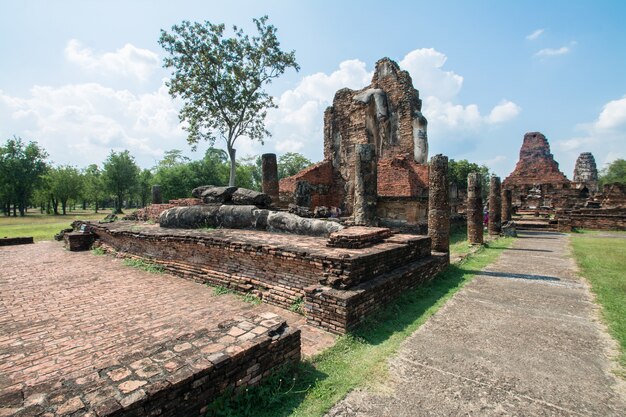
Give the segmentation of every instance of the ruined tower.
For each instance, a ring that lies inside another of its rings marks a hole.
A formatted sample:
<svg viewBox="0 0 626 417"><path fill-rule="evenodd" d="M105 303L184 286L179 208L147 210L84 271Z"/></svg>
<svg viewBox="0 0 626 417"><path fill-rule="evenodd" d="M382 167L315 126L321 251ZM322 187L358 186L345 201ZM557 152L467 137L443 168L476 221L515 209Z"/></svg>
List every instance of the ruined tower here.
<svg viewBox="0 0 626 417"><path fill-rule="evenodd" d="M591 194L596 193L599 187L598 182L598 172L594 156L589 152L585 152L580 154L576 161L573 178L577 188L581 189L586 187Z"/></svg>

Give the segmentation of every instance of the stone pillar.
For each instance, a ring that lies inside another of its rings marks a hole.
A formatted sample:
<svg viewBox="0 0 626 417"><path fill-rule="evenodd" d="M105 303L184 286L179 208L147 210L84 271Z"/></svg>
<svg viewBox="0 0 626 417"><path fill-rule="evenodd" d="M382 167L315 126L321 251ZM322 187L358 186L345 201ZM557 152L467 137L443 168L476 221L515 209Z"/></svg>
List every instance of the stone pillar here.
<svg viewBox="0 0 626 417"><path fill-rule="evenodd" d="M162 204L162 198L160 185L153 185L151 189L152 203L153 204Z"/></svg>
<svg viewBox="0 0 626 417"><path fill-rule="evenodd" d="M305 180L300 180L296 182L296 186L294 194L294 202L296 206L303 207L311 208L311 186L309 182Z"/></svg>
<svg viewBox="0 0 626 417"><path fill-rule="evenodd" d="M439 154L431 158L429 170L428 222L428 234L431 239L431 250L438 252L449 252L450 224L450 210L449 191L448 168L448 157Z"/></svg>
<svg viewBox="0 0 626 417"><path fill-rule="evenodd" d="M501 222L503 223L511 221L512 215L511 211L512 209L512 190L503 188L501 193L502 197L501 196L502 201L501 202L502 206L501 213Z"/></svg>
<svg viewBox="0 0 626 417"><path fill-rule="evenodd" d="M475 172L468 175L467 202L467 228L468 242L471 244L483 244L483 210L481 175Z"/></svg>
<svg viewBox="0 0 626 417"><path fill-rule="evenodd" d="M354 206L353 210L354 222L356 225L377 226L376 214L377 196L377 160L375 152L375 146L372 144L357 144L355 147L355 161Z"/></svg>
<svg viewBox="0 0 626 417"><path fill-rule="evenodd" d="M489 235L499 235L501 232L501 182L499 177L491 175L490 179L489 200L489 214L488 231Z"/></svg>
<svg viewBox="0 0 626 417"><path fill-rule="evenodd" d="M270 153L262 154L262 192L270 196L273 205L277 205L279 202L279 192L278 171L276 154Z"/></svg>

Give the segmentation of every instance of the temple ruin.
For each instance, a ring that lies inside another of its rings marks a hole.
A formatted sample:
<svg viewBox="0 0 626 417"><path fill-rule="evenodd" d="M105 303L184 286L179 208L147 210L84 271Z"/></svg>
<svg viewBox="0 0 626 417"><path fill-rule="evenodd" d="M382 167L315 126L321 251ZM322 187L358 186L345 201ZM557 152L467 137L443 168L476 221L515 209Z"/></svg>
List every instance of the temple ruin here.
<svg viewBox="0 0 626 417"><path fill-rule="evenodd" d="M574 228L607 229L626 230L626 188L620 184L606 184L601 191L599 187L597 167L593 155L588 152L581 153L576 162L573 181L569 180L561 171L551 152L547 138L541 132L530 132L525 134L520 152L520 157L513 172L502 183L503 196L510 191L512 208L518 215L517 221L525 227L570 231Z"/></svg>
<svg viewBox="0 0 626 417"><path fill-rule="evenodd" d="M317 206L338 207L344 215L353 215L355 210L355 189L360 183L355 177L360 156L358 145L370 145L376 168L376 201L371 202L380 223L395 225L401 223L426 225L428 212L428 152L427 121L421 111L422 103L407 71L400 70L398 64L387 57L377 61L371 84L358 91L345 88L336 92L332 106L326 109L324 116L324 161L280 181L280 194L283 204L291 203L297 198L299 189L306 189L310 194L309 208L312 212Z"/></svg>

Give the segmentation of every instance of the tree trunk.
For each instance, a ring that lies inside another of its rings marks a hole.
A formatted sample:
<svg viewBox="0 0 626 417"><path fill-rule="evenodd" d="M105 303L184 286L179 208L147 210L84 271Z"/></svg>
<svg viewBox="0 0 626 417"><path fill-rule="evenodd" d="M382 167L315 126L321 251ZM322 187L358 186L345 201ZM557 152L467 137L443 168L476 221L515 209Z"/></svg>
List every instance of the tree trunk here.
<svg viewBox="0 0 626 417"><path fill-rule="evenodd" d="M13 217L17 217L17 205L14 201L13 208Z"/></svg>
<svg viewBox="0 0 626 417"><path fill-rule="evenodd" d="M98 213L98 202L97 197L94 202L95 208L95 213Z"/></svg>
<svg viewBox="0 0 626 417"><path fill-rule="evenodd" d="M228 146L228 152L230 160L230 171L229 182L229 186L235 186L236 168L236 149L232 148L233 147Z"/></svg>
<svg viewBox="0 0 626 417"><path fill-rule="evenodd" d="M65 215L66 215L66 210L67 202L66 200L62 200L61 202L62 210L62 214Z"/></svg>

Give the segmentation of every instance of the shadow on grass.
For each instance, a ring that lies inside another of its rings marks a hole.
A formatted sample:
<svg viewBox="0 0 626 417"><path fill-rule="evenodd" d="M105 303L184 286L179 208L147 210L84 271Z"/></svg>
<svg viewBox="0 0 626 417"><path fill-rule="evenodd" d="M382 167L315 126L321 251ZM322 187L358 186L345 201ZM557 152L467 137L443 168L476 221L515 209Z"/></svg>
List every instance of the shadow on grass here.
<svg viewBox="0 0 626 417"><path fill-rule="evenodd" d="M452 291L460 286L470 272L457 265L450 265L429 283L414 290L409 291L394 302L366 319L353 333L360 338L371 344L378 344L387 340L391 335L403 331L417 320L427 311Z"/></svg>

